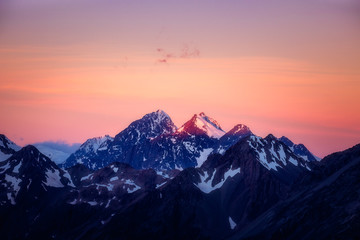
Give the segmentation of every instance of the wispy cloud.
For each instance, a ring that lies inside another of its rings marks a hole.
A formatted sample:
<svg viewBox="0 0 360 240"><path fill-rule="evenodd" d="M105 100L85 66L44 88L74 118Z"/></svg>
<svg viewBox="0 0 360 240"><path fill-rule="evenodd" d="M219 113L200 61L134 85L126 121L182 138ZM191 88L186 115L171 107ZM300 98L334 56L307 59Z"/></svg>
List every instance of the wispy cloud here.
<svg viewBox="0 0 360 240"><path fill-rule="evenodd" d="M199 49L192 47L186 44L185 44L181 50L181 52L180 57L183 58L193 58L198 57L200 56L200 52Z"/></svg>
<svg viewBox="0 0 360 240"><path fill-rule="evenodd" d="M42 146L51 148L65 152L70 154L71 153L75 152L80 146L82 144L78 143L68 143L67 141L63 140L59 140L57 141L48 141L33 143L33 145L38 146Z"/></svg>
<svg viewBox="0 0 360 240"><path fill-rule="evenodd" d="M184 44L180 50L175 53L171 51L168 51L162 48L157 48L156 51L158 53L159 57L157 60L158 63L168 63L171 59L182 58L184 59L189 58L196 58L200 56L200 50L197 48L193 46L186 44Z"/></svg>

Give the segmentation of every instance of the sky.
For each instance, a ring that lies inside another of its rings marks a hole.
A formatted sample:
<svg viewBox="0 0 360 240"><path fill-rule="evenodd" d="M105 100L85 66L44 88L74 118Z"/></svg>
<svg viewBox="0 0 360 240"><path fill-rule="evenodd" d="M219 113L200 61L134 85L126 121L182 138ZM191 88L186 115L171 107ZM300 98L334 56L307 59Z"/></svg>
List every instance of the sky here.
<svg viewBox="0 0 360 240"><path fill-rule="evenodd" d="M226 131L239 123L247 124L255 134L264 137L270 133L278 137L285 135L297 143L304 143L312 152L321 157L336 151L344 150L360 142L360 2L356 0L230 0L219 1L207 0L162 1L82 0L1 0L0 8L0 131L21 146L42 141L58 141L70 143L80 143L89 138L108 134L113 136L147 113L161 109L168 113L178 127L191 118L193 114L203 112L217 120Z"/></svg>

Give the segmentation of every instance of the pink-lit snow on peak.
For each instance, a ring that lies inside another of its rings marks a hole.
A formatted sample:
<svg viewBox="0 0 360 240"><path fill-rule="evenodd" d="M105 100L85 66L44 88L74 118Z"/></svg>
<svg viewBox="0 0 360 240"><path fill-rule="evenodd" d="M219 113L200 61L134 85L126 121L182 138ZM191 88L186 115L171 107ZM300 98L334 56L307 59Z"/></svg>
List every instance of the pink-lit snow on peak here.
<svg viewBox="0 0 360 240"><path fill-rule="evenodd" d="M189 134L195 135L199 135L204 134L208 135L209 137L218 138L222 137L225 133L221 128L220 124L215 120L207 116L205 113L201 112L200 114L196 114L187 122L180 128L179 128L177 132L185 132Z"/></svg>

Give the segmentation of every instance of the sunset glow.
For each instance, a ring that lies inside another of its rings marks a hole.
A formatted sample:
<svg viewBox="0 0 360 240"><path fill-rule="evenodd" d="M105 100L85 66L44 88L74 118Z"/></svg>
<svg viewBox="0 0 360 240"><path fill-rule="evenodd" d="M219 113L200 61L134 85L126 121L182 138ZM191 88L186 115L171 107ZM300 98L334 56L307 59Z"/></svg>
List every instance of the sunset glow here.
<svg viewBox="0 0 360 240"><path fill-rule="evenodd" d="M163 109L179 127L197 113L204 112L218 121L226 132L239 123L246 124L256 135L265 136L270 133L278 137L285 135L297 143L303 143L315 154L322 157L330 153L348 148L360 142L360 4L357 0L255 1L99 1L12 0L0 2L0 131L20 145L49 140L53 141L82 142L89 138L109 134L114 136L135 120L150 112Z"/></svg>

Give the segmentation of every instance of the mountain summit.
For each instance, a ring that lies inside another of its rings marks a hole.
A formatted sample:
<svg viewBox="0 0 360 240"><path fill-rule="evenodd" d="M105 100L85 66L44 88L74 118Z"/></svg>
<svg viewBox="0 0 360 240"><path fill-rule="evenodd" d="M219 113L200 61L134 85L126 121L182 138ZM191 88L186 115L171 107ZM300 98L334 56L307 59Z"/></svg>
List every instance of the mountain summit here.
<svg viewBox="0 0 360 240"><path fill-rule="evenodd" d="M21 149L21 148L5 136L4 134L0 134L0 162L5 160L10 157L10 156L16 152Z"/></svg>
<svg viewBox="0 0 360 240"><path fill-rule="evenodd" d="M115 144L118 142L126 140L131 142L140 143L144 141L145 139L154 138L162 134L167 134L174 133L177 128L171 119L168 114L167 114L162 110L157 110L157 111L145 115L140 119L133 122L124 130L115 136L114 143Z"/></svg>
<svg viewBox="0 0 360 240"><path fill-rule="evenodd" d="M204 112L199 113L201 114L196 114L180 128L179 128L177 132L182 133L186 133L192 135L204 135L204 134L212 138L216 138L218 139L222 137L225 133L225 131L223 130L218 122L212 118L208 117Z"/></svg>
<svg viewBox="0 0 360 240"><path fill-rule="evenodd" d="M169 116L162 110L158 110L156 111L145 115L141 118L133 122L125 129L119 133L113 138L109 137L88 139L80 148L67 159L63 165L63 167L70 167L78 163L86 165L89 169L99 169L113 162L119 162L128 163L137 168L141 168L143 160L146 159L146 152L148 152L148 145L151 140L161 135L174 134L177 128Z"/></svg>
<svg viewBox="0 0 360 240"><path fill-rule="evenodd" d="M278 139L285 144L297 155L301 157L306 160L311 161L320 161L321 159L312 153L302 144L294 144L291 140L284 136Z"/></svg>

